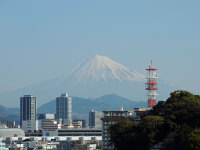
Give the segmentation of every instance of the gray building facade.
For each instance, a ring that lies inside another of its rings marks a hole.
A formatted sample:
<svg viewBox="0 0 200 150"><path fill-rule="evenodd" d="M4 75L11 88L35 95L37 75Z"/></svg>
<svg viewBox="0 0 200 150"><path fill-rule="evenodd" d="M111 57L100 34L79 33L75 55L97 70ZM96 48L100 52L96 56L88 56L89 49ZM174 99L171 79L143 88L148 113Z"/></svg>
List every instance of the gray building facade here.
<svg viewBox="0 0 200 150"><path fill-rule="evenodd" d="M89 113L89 127L92 128L102 128L102 121L101 120L102 116L102 112L98 112L98 111L91 110Z"/></svg>
<svg viewBox="0 0 200 150"><path fill-rule="evenodd" d="M36 97L29 95L25 95L22 97L20 97L20 126L22 126L22 122L25 121L36 121L36 112L37 114L36 109L37 111L36 104Z"/></svg>
<svg viewBox="0 0 200 150"><path fill-rule="evenodd" d="M62 119L62 123L66 125L72 125L72 98L67 95L69 94L64 93L66 94L61 94L61 96L56 98L56 119Z"/></svg>

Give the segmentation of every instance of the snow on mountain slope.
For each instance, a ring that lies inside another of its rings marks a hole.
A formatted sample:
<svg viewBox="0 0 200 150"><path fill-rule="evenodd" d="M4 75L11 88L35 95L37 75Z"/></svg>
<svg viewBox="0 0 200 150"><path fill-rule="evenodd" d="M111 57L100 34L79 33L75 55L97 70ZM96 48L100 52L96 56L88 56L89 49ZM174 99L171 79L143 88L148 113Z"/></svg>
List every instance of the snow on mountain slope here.
<svg viewBox="0 0 200 150"><path fill-rule="evenodd" d="M86 80L98 81L102 80L106 81L112 79L116 79L120 81L126 81L124 80L135 81L140 81L145 79L144 75L134 71L132 71L128 68L116 62L105 56L101 56L97 55L96 56L86 59L81 63L74 68L71 72L69 72L65 78L70 77L68 76L73 76L79 81L88 81Z"/></svg>

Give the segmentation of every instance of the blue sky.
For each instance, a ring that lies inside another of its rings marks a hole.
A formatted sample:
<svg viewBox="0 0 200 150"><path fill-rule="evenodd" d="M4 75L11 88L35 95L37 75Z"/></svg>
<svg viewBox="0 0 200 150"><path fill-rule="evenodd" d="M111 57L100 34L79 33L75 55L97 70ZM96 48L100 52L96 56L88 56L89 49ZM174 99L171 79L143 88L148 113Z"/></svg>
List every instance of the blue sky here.
<svg viewBox="0 0 200 150"><path fill-rule="evenodd" d="M159 68L159 77L166 81L183 89L188 89L196 92L200 92L200 71L199 67L200 45L200 8L200 0L187 1L183 0L170 0L166 1L156 0L143 0L139 1L127 0L82 0L72 1L62 0L58 1L52 0L38 0L30 1L24 0L16 1L0 0L0 92L8 91L16 89L59 76L69 71L78 63L83 59L97 54L107 56L116 61L140 72L146 74L145 70L152 58L155 66Z"/></svg>

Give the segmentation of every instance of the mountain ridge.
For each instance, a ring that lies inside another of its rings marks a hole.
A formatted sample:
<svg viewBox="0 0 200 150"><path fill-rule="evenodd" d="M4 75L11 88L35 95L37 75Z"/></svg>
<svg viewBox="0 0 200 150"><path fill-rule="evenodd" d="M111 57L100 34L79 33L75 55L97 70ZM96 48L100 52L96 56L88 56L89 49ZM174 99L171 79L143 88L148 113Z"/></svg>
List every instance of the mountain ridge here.
<svg viewBox="0 0 200 150"><path fill-rule="evenodd" d="M119 96L115 94L108 94L106 95L105 95L95 99L88 99L77 97L72 96L72 110L73 118L80 119L88 119L88 115L90 110L103 111L119 110L122 105L124 108L124 110L129 110L133 111L133 108L136 107L145 107L147 106L147 102L144 101L140 102L132 101L123 97ZM55 108L56 102L55 98L54 100L51 101L39 107L38 110L39 113L55 113L56 111L56 106Z"/></svg>
<svg viewBox="0 0 200 150"><path fill-rule="evenodd" d="M104 95L98 98L93 99L89 99L73 96L72 97L72 114L74 119L88 119L88 115L90 110L102 111L111 110L119 110L122 105L124 108L124 110L129 110L133 111L133 108L136 107L145 107L147 104L147 102L138 102L132 101L123 97L119 96L115 94L107 94L109 95ZM20 109L18 108L7 108L1 105L0 106L0 121L3 120L14 120L18 122L16 123L19 123L19 119ZM55 99L48 102L37 108L37 113L56 113L56 101Z"/></svg>

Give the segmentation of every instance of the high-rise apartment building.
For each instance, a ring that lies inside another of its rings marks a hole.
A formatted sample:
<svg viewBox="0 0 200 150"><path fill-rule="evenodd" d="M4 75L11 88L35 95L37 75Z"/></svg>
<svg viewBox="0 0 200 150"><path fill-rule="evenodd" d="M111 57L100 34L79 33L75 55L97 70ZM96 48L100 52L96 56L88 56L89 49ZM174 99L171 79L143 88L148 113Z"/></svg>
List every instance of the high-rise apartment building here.
<svg viewBox="0 0 200 150"><path fill-rule="evenodd" d="M36 109L37 111L36 104L36 97L29 95L25 95L22 97L20 97L20 125L22 129L27 130L37 130L36 119Z"/></svg>
<svg viewBox="0 0 200 150"><path fill-rule="evenodd" d="M92 128L101 128L102 126L102 121L101 120L102 116L102 112L98 112L98 111L91 110L89 113L89 127Z"/></svg>
<svg viewBox="0 0 200 150"><path fill-rule="evenodd" d="M66 94L61 94L61 96L56 98L56 119L62 119L62 124L71 126L72 124L72 98L67 95L69 94L64 93Z"/></svg>

